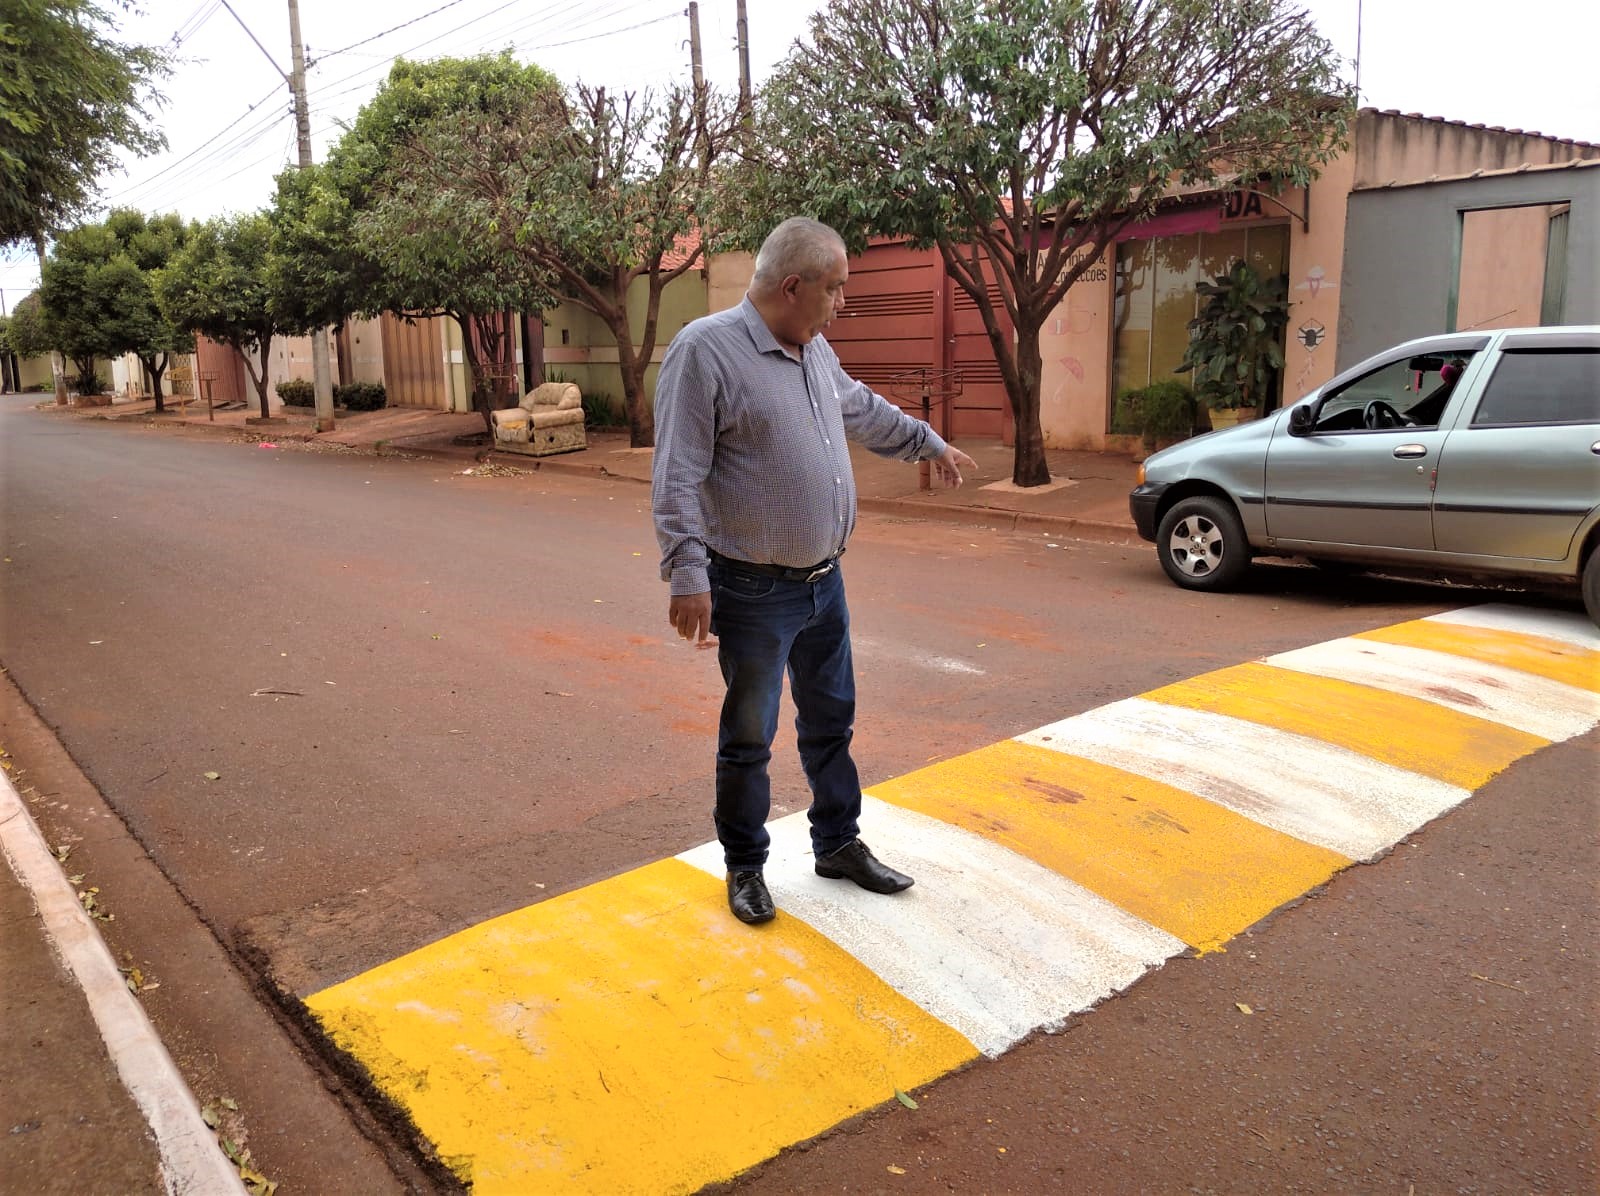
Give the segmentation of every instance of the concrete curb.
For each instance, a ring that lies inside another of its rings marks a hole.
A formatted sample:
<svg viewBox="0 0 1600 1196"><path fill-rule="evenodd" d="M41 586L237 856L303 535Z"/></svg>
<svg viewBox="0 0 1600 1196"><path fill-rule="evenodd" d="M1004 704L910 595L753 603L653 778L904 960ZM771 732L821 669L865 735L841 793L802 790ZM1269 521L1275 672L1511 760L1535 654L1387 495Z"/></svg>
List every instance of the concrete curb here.
<svg viewBox="0 0 1600 1196"><path fill-rule="evenodd" d="M1144 543L1131 524L1038 512L1022 512L998 508L936 503L918 499L858 497L858 510L887 516L1009 531L1041 530L1072 538L1110 544L1136 546ZM581 464L554 458L531 458L518 453L497 453L496 459L531 472L548 471L567 475L650 485L650 480L611 470L601 464ZM210 426L155 416L155 422L168 426L193 427L235 435L260 433L265 438L336 444L381 455L374 445L340 439L338 432L322 433L300 430L272 434L269 429ZM406 444L403 437L382 442L392 451L445 460L471 459L470 454L430 446ZM148 413L92 417L115 420L149 418Z"/></svg>
<svg viewBox="0 0 1600 1196"><path fill-rule="evenodd" d="M245 1187L201 1117L199 1106L139 1002L131 995L105 943L77 899L26 806L8 778L0 778L0 846L16 877L32 898L51 944L82 990L117 1073L149 1124L158 1150L165 1189L172 1196L210 1196L226 1192L245 1196Z"/></svg>

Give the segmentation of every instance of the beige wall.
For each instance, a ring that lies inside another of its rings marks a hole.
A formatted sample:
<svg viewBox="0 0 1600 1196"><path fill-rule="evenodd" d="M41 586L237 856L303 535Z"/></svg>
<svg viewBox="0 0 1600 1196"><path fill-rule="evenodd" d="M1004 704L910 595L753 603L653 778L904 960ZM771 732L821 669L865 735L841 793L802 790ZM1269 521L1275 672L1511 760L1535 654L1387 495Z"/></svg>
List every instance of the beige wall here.
<svg viewBox="0 0 1600 1196"><path fill-rule="evenodd" d="M1097 449L1103 446L1110 381L1111 345L1115 250L1113 245L1074 284L1041 331L1040 346L1042 361L1041 402L1041 425L1047 448Z"/></svg>
<svg viewBox="0 0 1600 1196"><path fill-rule="evenodd" d="M586 396L607 396L620 413L624 396L617 365L619 358L614 335L599 317L569 301L545 313L545 358L547 374L556 372L577 383ZM653 395L658 369L672 338L687 324L707 313L707 273L693 268L669 283L662 293L653 353L644 380L646 395ZM642 331L648 296L648 281L639 277L630 287L628 304L630 325L636 340Z"/></svg>
<svg viewBox="0 0 1600 1196"><path fill-rule="evenodd" d="M1289 310L1281 400L1286 406L1333 377L1339 319L1347 203L1356 168L1354 157L1347 152L1328 164L1311 186L1305 209L1306 225L1291 219L1289 259Z"/></svg>
<svg viewBox="0 0 1600 1196"><path fill-rule="evenodd" d="M36 387L48 392L53 390L53 375L49 356L18 358L18 384L25 391Z"/></svg>
<svg viewBox="0 0 1600 1196"><path fill-rule="evenodd" d="M1600 156L1600 146L1534 134L1364 108L1358 116L1353 141L1357 169L1352 184L1357 188L1424 181L1433 176L1443 177L1514 168L1523 164L1539 165Z"/></svg>
<svg viewBox="0 0 1600 1196"><path fill-rule="evenodd" d="M350 367L352 380L356 382L384 382L381 321L377 319L353 319L348 322Z"/></svg>
<svg viewBox="0 0 1600 1196"><path fill-rule="evenodd" d="M714 255L710 260L707 275L707 312L719 312L735 306L741 302L752 278L754 267L754 255L745 251Z"/></svg>

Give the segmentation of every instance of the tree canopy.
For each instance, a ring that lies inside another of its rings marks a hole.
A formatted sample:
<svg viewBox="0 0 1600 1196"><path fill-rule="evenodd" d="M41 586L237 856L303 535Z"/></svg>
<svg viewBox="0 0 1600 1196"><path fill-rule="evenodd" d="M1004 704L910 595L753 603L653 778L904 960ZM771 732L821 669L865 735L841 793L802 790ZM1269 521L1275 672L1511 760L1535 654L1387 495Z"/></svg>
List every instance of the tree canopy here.
<svg viewBox="0 0 1600 1196"><path fill-rule="evenodd" d="M147 218L137 210L121 209L113 211L104 223L81 225L61 236L43 270L41 297L50 326L60 331L60 347L72 356L116 357L124 353L136 354L152 378L158 412L165 409L160 383L173 354L191 350L193 337L167 317L156 300L155 277L184 243L188 230L176 214Z"/></svg>
<svg viewBox="0 0 1600 1196"><path fill-rule="evenodd" d="M330 324L352 314L375 315L386 310L417 317L448 314L461 326L475 404L490 429L489 411L506 403L513 380L511 311L539 311L555 302L546 273L498 250L490 212L458 188L421 189L411 184L405 163L438 126L468 114L493 129L513 122L524 128L523 114L543 109L559 91L555 78L537 66L518 64L508 53L419 63L402 59L317 170L284 173L279 179L278 208L288 295L302 319ZM460 146L445 175L452 183L472 147Z"/></svg>
<svg viewBox="0 0 1600 1196"><path fill-rule="evenodd" d="M273 221L265 211L237 216L217 218L190 227L186 242L156 278L156 293L163 312L175 325L238 349L259 399L261 417L271 415L267 387L268 361L273 338L292 327L293 319L283 298L283 272L277 257ZM250 355L259 349L259 369Z"/></svg>
<svg viewBox="0 0 1600 1196"><path fill-rule="evenodd" d="M1176 186L1200 190L1307 183L1343 142L1352 108L1331 47L1289 0L832 0L764 88L751 150L756 166L741 179L751 235L798 211L826 220L859 249L872 234L905 237L917 246L936 246L948 273L972 299L983 319L1016 419L1015 483L1027 486L1049 481L1039 414L1041 328L1072 285L1127 225L1151 215Z"/></svg>
<svg viewBox="0 0 1600 1196"><path fill-rule="evenodd" d="M617 95L579 85L569 96L544 96L506 121L467 109L435 121L401 158L395 200L415 206L433 197L449 209L472 213L488 252L518 262L524 270L553 281L563 297L598 316L616 341L631 442L636 448L653 445L653 421L643 382L655 351L662 293L670 282L701 264L716 223L718 166L732 146L737 117L731 104L713 94L682 88ZM645 279L641 305L629 305L635 280Z"/></svg>
<svg viewBox="0 0 1600 1196"><path fill-rule="evenodd" d="M0 18L0 247L31 239L42 256L44 234L79 219L94 200L97 177L118 164L120 149L146 155L165 144L149 112L157 101L153 83L169 71L168 57L160 50L116 41L112 27L115 11L126 11L128 4L115 1L109 8L90 0L7 0Z"/></svg>

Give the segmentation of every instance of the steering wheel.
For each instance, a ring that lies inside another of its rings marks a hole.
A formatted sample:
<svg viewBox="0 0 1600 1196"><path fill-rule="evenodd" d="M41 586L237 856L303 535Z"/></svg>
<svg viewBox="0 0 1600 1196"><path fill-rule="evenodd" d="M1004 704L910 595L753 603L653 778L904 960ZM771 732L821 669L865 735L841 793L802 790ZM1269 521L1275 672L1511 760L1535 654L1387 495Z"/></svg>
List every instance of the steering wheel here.
<svg viewBox="0 0 1600 1196"><path fill-rule="evenodd" d="M1375 399L1368 402L1363 413L1363 425L1369 429L1381 429L1405 426L1410 422L1386 400Z"/></svg>

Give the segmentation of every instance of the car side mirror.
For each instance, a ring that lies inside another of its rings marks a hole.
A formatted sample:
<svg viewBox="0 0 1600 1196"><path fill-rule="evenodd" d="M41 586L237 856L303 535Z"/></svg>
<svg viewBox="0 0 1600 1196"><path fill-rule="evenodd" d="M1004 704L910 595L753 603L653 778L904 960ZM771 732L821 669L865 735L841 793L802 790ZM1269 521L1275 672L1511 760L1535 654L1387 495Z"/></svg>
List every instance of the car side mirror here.
<svg viewBox="0 0 1600 1196"><path fill-rule="evenodd" d="M1302 405L1291 408L1289 413L1288 426L1288 431L1291 436L1302 437L1309 435L1313 429L1313 408L1309 405Z"/></svg>

